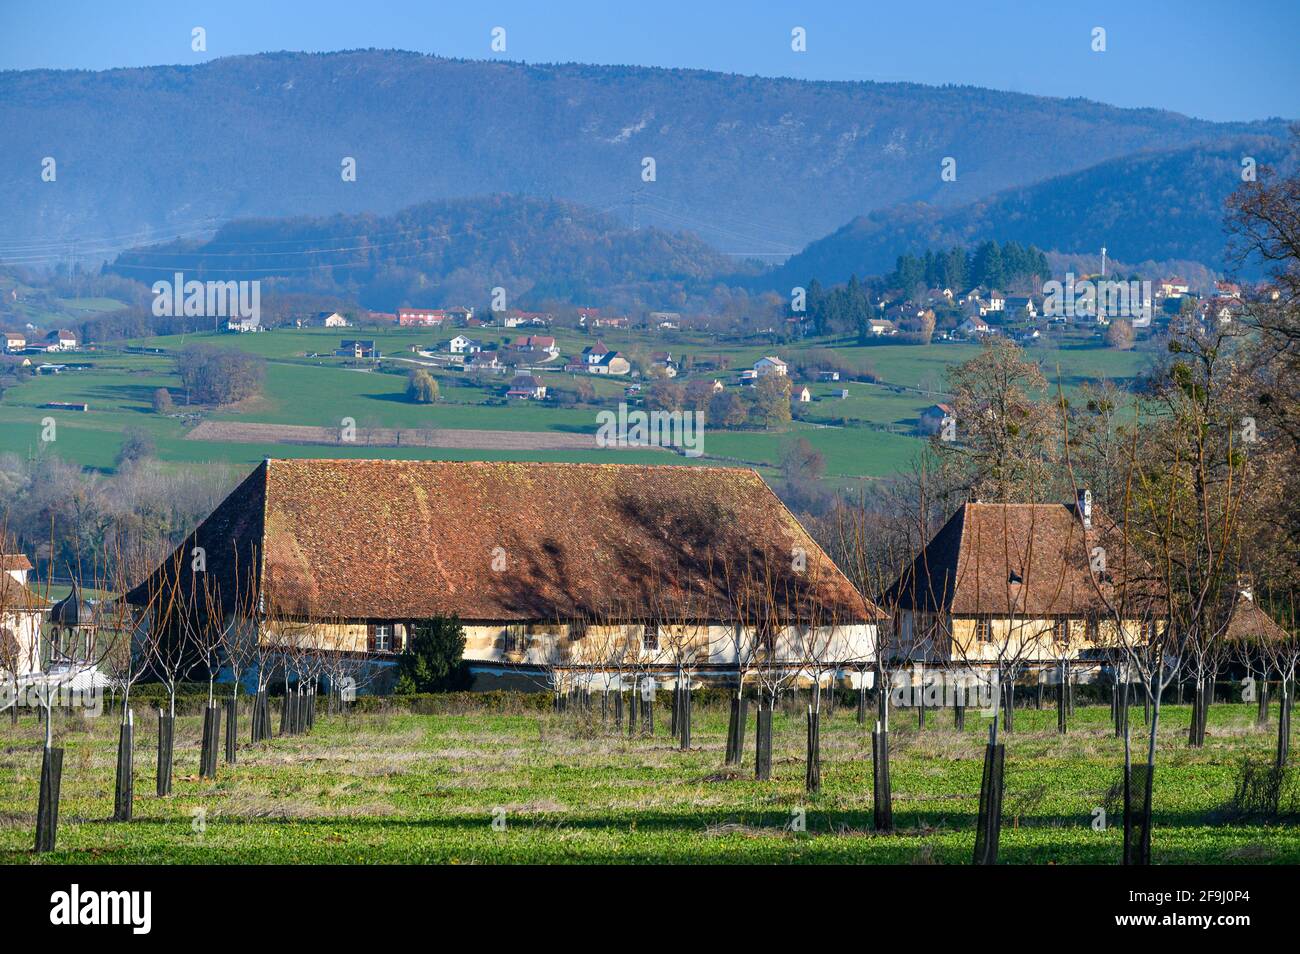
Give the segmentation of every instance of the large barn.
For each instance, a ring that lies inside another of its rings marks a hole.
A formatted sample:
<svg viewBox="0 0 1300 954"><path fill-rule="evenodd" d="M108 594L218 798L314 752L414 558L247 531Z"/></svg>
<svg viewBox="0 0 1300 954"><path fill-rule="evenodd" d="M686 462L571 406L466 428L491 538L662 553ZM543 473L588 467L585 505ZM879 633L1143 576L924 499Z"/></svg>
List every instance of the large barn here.
<svg viewBox="0 0 1300 954"><path fill-rule="evenodd" d="M1143 626L1163 625L1158 580L1108 515L1093 506L1091 494L1082 490L1074 503L966 503L959 507L883 597L884 608L894 617L886 651L899 658L979 665L1011 660L1034 667L1069 660L1101 662L1119 657L1119 619L1130 638Z"/></svg>
<svg viewBox="0 0 1300 954"><path fill-rule="evenodd" d="M560 671L690 672L699 678L725 678L736 671L738 658L788 659L795 665L811 644L820 645L819 664L859 664L874 654L879 611L856 590L755 472L728 468L541 463L269 459L257 467L151 576L126 596L171 631L197 631L211 606L264 643L289 624L321 651L353 654L381 665L403 650L414 621L455 615L464 625L476 687L545 682Z"/></svg>

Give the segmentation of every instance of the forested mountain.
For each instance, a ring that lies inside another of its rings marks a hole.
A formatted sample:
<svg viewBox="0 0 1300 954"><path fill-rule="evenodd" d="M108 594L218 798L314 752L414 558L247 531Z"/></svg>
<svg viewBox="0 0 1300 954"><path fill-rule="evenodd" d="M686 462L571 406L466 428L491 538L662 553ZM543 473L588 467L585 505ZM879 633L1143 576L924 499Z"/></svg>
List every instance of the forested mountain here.
<svg viewBox="0 0 1300 954"><path fill-rule="evenodd" d="M859 214L919 201L947 209L1145 149L1170 149L1247 133L1280 134L1281 123L1215 124L1170 113L964 87L774 79L685 70L453 60L404 52L368 50L320 54L282 53L226 58L199 65L88 71L17 71L0 74L0 191L6 198L0 241L24 246L20 264L47 264L67 256L91 259L125 247L203 231L237 218L365 212L384 214L427 200L509 193L570 199L644 225L691 229L716 247L740 253L790 253ZM940 163L949 155L957 160L957 180L940 181ZM56 181L41 178L44 158L56 160ZM343 181L344 159L355 159L356 181ZM645 158L655 160L654 182L642 181Z"/></svg>
<svg viewBox="0 0 1300 954"><path fill-rule="evenodd" d="M187 280L261 280L275 291L343 296L376 310L391 310L401 305L445 305L487 302L491 288L504 287L509 307L540 306L552 301L612 304L640 301L667 306L703 289L716 275L736 271L736 263L692 235L651 228L632 230L612 216L565 202L501 195L424 203L388 216L367 214L235 221L204 241L184 240L126 251L108 269L148 285L182 271Z"/></svg>
<svg viewBox="0 0 1300 954"><path fill-rule="evenodd" d="M1240 137L1214 145L1141 153L1109 161L1028 187L1007 190L957 209L942 209L928 204L909 204L858 217L827 237L813 243L762 281L777 289L816 278L823 283L843 282L851 275L884 274L896 267L898 255L959 246L973 248L984 241L1014 241L1054 252L1095 252L1105 245L1113 259L1133 262L1181 259L1198 261L1218 270L1224 268L1223 202L1241 183L1243 156L1285 171L1296 168L1297 157L1285 141L1267 137Z"/></svg>

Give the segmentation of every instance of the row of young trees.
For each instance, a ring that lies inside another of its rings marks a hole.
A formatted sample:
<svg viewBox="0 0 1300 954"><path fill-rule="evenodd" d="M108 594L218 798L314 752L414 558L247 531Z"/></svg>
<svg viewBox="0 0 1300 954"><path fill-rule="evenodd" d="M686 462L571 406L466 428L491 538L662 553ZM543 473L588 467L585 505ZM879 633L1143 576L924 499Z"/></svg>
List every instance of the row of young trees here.
<svg viewBox="0 0 1300 954"><path fill-rule="evenodd" d="M156 795L171 794L175 757L175 726L178 692L195 675L207 682L199 763L200 777L216 778L225 720L224 760L236 764L241 707L251 713L250 742L264 742L276 734L269 697L273 679L283 685L279 734L308 732L315 723L317 688L328 685L332 710L342 707L371 672L362 647L335 651L341 622L308 614L290 619L270 619L262 611L266 590L252 583L251 568L238 568L221 580L204 572L184 573L181 565L191 557L179 551L153 573L155 557L140 549L128 549L126 536L106 541L110 559L101 565L66 568L70 575L109 597L85 603L79 625L84 635L70 653L30 633L0 632L0 669L6 674L12 724L17 724L21 708L35 707L45 727L36 837L37 851L54 850L64 749L56 745L55 723L61 711L92 704L102 707L104 694L113 696L120 718L113 820L133 820L136 743L132 691L145 680L162 686L167 701L157 711ZM28 586L0 586L0 620L40 619L49 602ZM248 677L255 688L245 704L239 695ZM219 678L227 695L218 699Z"/></svg>

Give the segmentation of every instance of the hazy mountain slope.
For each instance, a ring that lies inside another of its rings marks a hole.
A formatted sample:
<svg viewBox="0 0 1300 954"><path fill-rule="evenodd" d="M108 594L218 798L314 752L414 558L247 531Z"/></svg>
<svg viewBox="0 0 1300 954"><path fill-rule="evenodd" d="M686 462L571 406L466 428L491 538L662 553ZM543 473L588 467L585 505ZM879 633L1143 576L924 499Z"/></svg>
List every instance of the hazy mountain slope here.
<svg viewBox="0 0 1300 954"><path fill-rule="evenodd" d="M1290 170L1297 161L1282 141L1262 137L1241 137L1211 146L1144 153L1113 160L1025 188L1011 189L955 210L919 204L896 207L857 218L807 248L761 281L775 288L816 278L825 283L845 280L852 274L877 274L891 271L898 254L961 245L972 247L983 240L1014 240L1050 251L1093 253L1105 245L1113 259L1127 261L1190 259L1220 270L1224 265L1223 202L1240 183L1243 155Z"/></svg>
<svg viewBox="0 0 1300 954"><path fill-rule="evenodd" d="M487 299L491 287L505 288L509 307L556 299L582 304L603 303L640 292L667 303L674 292L695 289L718 274L735 268L734 262L693 236L648 228L632 231L613 217L566 202L523 197L491 196L425 203L385 217L368 214L234 221L205 241L179 241L125 251L110 267L110 271L150 284L182 270L187 280L275 279L278 289L357 296L368 307L390 309L402 304L474 304Z"/></svg>
<svg viewBox="0 0 1300 954"><path fill-rule="evenodd" d="M324 54L283 53L221 59L203 65L105 71L31 71L0 73L0 190L7 198L0 243L77 241L77 255L195 231L236 217L392 211L423 200L504 192L563 197L631 218L634 191L637 222L693 228L715 245L739 252L793 251L857 214L916 200L953 206L1142 149L1170 147L1247 131L1280 132L1280 124L1214 124L1156 110L1125 110L1076 99L1060 100L966 87L817 82L662 69L448 60L392 50ZM941 184L938 171L944 155L958 158L958 181ZM340 180L342 158L357 159L357 182ZM58 160L57 182L41 181L41 160ZM655 158L657 181L642 183L642 158ZM61 253L43 246L26 250L30 260Z"/></svg>

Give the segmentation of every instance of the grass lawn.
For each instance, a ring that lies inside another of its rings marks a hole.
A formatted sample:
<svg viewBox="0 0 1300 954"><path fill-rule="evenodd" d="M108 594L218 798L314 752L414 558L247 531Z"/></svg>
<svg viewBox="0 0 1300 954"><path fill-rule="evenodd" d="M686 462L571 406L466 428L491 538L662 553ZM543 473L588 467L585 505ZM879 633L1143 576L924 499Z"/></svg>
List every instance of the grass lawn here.
<svg viewBox="0 0 1300 954"><path fill-rule="evenodd" d="M201 409L202 419L336 428L348 417L361 429L374 428L595 433L597 408L526 402L500 403L508 376L479 380L462 372L431 368L442 389L437 405L415 405L404 397L411 345L427 347L459 333L457 329L281 329L261 334L203 334L154 338L123 344L167 349L163 354L135 353L113 347L48 358L85 367L26 380L6 391L0 404L0 452L57 454L83 465L110 471L126 430L139 427L154 439L160 460L180 464L228 464L243 468L269 456L370 456L444 459L610 461L610 455L596 451L523 452L491 447L470 451L306 447L302 445L186 440L195 420L152 413L155 389L170 388L180 413L185 410L173 353L194 342L252 351L268 359L263 395L233 408ZM814 401L798 406L799 423L779 431L705 431L705 462L750 465L771 477L791 436L805 436L825 455L828 477L834 481L881 477L906 469L923 446L914 429L922 409L940 399L946 369L977 354L978 344L939 341L928 346L860 345L840 339L809 339L782 346L717 342L703 335L618 330L604 336L611 347L644 352L659 349L705 361L725 360L728 370L700 374L732 383L735 372L764 354L777 353L793 360L804 349L830 347L846 364L877 375L876 383L849 381L809 385ZM1148 355L1101 348L1076 333L1028 348L1027 355L1040 361L1053 386L1059 378L1069 396L1084 382L1106 377L1124 384L1145 365ZM331 354L344 337L375 337L396 374L350 368ZM585 376L606 409L616 406L630 380ZM554 329L563 354L573 356L594 339L570 330ZM577 381L554 361L538 372L547 385L572 388ZM684 457L649 452L635 456L619 452L619 462L688 464ZM87 413L42 408L48 402L88 403ZM45 441L43 421L52 417L58 424L56 442ZM479 337L515 337L496 329Z"/></svg>
<svg viewBox="0 0 1300 954"><path fill-rule="evenodd" d="M896 835L872 833L870 741L843 708L823 728L824 791L813 798L803 792L803 720L796 709L775 719L774 781L760 784L752 779L752 715L745 764L737 777L722 770L726 713L709 707L697 710L690 752L678 752L667 732L667 710L659 705L655 738L613 738L594 720L534 713L442 715L382 714L320 717L312 735L241 747L238 766L221 765L217 781L197 780L199 717L178 719L174 794L159 800L153 793L154 719L137 710L136 821L110 823L117 720L107 717L60 725L66 753L57 851L39 860L52 863L711 862L970 863L986 721L970 716L965 734L952 731L947 713L931 713L930 728L918 732L910 712L896 713L892 737ZM1000 860L1005 863L1118 863L1123 833L1115 816L1105 831L1093 830L1093 815L1119 776L1123 745L1112 736L1105 705L1079 708L1068 737L1056 736L1054 711L1021 710L1007 742L1007 772ZM1154 856L1161 863L1299 863L1300 831L1293 825L1232 824L1223 814L1242 756L1270 753L1276 731L1253 729L1253 706L1218 704L1211 711L1207 746L1196 752L1183 744L1189 708L1166 706L1156 779ZM30 717L15 728L0 719L0 862L30 863L40 766L41 730ZM806 813L806 832L790 830L799 809ZM493 811L505 818L505 831L493 830Z"/></svg>

